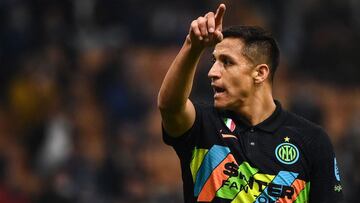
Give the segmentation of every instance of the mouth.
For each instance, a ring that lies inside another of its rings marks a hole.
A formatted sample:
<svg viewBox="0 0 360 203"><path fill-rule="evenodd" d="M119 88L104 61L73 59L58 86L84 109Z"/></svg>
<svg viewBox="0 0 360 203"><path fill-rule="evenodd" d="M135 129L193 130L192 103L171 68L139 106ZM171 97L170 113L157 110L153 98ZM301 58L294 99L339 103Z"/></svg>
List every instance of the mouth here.
<svg viewBox="0 0 360 203"><path fill-rule="evenodd" d="M226 92L226 89L222 87L214 85L212 85L212 86L214 93L214 98L216 98L220 96Z"/></svg>

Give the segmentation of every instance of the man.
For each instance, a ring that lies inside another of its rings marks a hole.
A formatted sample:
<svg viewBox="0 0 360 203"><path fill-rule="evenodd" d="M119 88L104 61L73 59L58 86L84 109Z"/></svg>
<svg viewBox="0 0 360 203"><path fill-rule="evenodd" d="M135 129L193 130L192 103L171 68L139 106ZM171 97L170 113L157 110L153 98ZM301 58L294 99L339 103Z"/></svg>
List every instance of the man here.
<svg viewBox="0 0 360 203"><path fill-rule="evenodd" d="M158 95L158 106L161 112L165 143L174 147L181 163L185 202L236 202L240 203L255 202L292 202L331 203L340 201L342 192L339 173L331 144L327 135L321 128L298 116L282 109L280 103L274 100L272 94L272 82L279 59L279 49L271 35L260 28L248 26L234 26L222 32L222 23L226 5L221 4L215 13L211 12L193 21L183 46L167 72ZM204 48L215 45L213 53L214 63L208 73L214 92L214 106L207 106L196 104L189 100L196 67Z"/></svg>

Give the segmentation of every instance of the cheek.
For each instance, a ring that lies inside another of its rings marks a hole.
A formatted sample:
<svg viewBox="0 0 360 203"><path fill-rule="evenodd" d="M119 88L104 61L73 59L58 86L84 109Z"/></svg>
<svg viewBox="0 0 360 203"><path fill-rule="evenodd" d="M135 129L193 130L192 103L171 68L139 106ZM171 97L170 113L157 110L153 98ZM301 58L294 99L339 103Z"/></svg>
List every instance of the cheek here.
<svg viewBox="0 0 360 203"><path fill-rule="evenodd" d="M233 77L229 80L229 84L230 83L232 87L235 87L243 89L245 88L245 89L251 86L253 82L252 78L248 75L243 74L237 77Z"/></svg>
<svg viewBox="0 0 360 203"><path fill-rule="evenodd" d="M250 92L253 86L253 82L252 78L246 75L245 76L237 78L234 78L228 82L230 86L229 91L231 95L236 96L246 97Z"/></svg>

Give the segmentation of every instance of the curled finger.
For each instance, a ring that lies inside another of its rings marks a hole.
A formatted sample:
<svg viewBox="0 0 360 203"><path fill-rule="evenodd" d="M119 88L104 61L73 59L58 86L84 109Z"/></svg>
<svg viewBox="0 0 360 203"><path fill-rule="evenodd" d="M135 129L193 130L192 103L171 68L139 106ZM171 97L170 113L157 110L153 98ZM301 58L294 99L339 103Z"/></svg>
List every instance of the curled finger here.
<svg viewBox="0 0 360 203"><path fill-rule="evenodd" d="M213 33L215 30L215 14L212 12L210 12L205 15L205 16L207 20L207 28L209 33Z"/></svg>
<svg viewBox="0 0 360 203"><path fill-rule="evenodd" d="M197 38L200 40L202 40L203 39L201 35L202 35L200 30L199 27L197 20L193 20L195 21L192 21L190 30L190 34L192 34Z"/></svg>
<svg viewBox="0 0 360 203"><path fill-rule="evenodd" d="M205 38L208 36L207 23L207 19L204 17L199 17L197 20L199 30L200 30L202 36Z"/></svg>

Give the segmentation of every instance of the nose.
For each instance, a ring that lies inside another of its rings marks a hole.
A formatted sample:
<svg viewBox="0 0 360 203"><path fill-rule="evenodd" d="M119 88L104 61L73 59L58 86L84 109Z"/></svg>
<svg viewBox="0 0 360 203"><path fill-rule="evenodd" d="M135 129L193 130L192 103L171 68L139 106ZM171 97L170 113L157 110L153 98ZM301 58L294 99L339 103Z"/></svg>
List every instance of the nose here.
<svg viewBox="0 0 360 203"><path fill-rule="evenodd" d="M212 79L210 80L219 79L221 77L221 73L220 68L217 62L215 62L211 68L208 73L208 78Z"/></svg>

